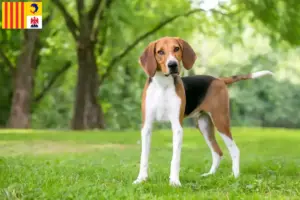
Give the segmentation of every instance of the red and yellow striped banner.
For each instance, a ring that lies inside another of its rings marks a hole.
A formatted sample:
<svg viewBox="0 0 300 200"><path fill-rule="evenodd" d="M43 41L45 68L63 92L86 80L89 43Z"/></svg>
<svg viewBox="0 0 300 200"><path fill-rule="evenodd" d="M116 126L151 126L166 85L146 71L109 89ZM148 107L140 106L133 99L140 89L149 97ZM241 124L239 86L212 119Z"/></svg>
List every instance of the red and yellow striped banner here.
<svg viewBox="0 0 300 200"><path fill-rule="evenodd" d="M30 25L26 23L30 23L30 17L37 17L41 19L42 11L42 3L40 2L2 2L2 28L5 29L23 29L30 28ZM35 4L34 6L32 5Z"/></svg>

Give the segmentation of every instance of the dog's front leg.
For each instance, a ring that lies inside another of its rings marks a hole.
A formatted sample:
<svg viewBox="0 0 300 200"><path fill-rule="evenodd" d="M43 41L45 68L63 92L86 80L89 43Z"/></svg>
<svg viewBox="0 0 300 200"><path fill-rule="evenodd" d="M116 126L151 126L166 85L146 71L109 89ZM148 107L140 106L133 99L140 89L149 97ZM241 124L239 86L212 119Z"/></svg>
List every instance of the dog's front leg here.
<svg viewBox="0 0 300 200"><path fill-rule="evenodd" d="M151 143L152 127L152 123L145 123L141 131L141 137L142 143L141 141L142 149L140 161L140 167L139 174L137 178L133 183L136 184L140 183L144 181L148 178L148 164L150 148Z"/></svg>
<svg viewBox="0 0 300 200"><path fill-rule="evenodd" d="M183 137L183 130L181 125L178 119L177 120L173 120L171 121L172 125L173 137L173 152L171 164L170 177L170 185L175 186L181 186L180 180L179 179L180 165L181 153L181 149Z"/></svg>

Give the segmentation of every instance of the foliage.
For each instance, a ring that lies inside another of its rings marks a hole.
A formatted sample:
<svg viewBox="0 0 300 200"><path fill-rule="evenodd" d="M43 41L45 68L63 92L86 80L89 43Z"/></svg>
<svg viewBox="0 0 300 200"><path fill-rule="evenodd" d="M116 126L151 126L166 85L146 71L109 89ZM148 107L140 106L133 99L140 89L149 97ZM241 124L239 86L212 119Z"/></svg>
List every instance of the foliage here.
<svg viewBox="0 0 300 200"><path fill-rule="evenodd" d="M10 74L5 67L5 64L2 62L0 62L0 85L2 86L6 86L6 88L5 89L1 89L0 97L1 101L0 108L1 112L0 117L0 124L3 126L7 121L7 116L9 115L10 107L7 105L11 105L10 104L12 93L11 94L12 88L12 84L9 83L13 80L11 80L11 76Z"/></svg>
<svg viewBox="0 0 300 200"><path fill-rule="evenodd" d="M241 175L236 181L231 174L231 160L224 143L220 141L221 146L224 151L224 158L215 176L201 177L200 174L209 170L211 163L211 154L203 138L196 129L185 129L180 175L183 188L173 188L168 185L168 179L172 150L171 146L172 138L169 131L154 131L150 161L150 178L148 182L135 186L131 182L136 178L139 166L140 146L137 142L141 135L137 132L111 132L107 131L97 132L84 132L28 131L4 131L0 132L0 141L3 146L0 150L1 157L0 162L0 199L7 199L155 199L270 199L298 199L300 182L298 169L300 165L299 152L299 131L280 129L234 128L233 133L235 140L241 151Z"/></svg>

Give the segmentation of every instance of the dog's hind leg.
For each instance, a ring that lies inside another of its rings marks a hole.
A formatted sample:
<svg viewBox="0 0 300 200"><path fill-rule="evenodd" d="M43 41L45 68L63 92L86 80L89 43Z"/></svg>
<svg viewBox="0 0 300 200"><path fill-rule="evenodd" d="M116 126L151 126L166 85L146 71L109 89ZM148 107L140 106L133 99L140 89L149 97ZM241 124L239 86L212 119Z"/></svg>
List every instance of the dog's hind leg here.
<svg viewBox="0 0 300 200"><path fill-rule="evenodd" d="M229 151L232 161L232 170L235 177L236 179L239 175L240 171L239 172L240 156L240 151L232 137L232 135L230 129L229 107L230 106L220 106L219 109L214 110L217 112L212 113L212 118L215 125L227 147Z"/></svg>
<svg viewBox="0 0 300 200"><path fill-rule="evenodd" d="M214 130L214 126L210 117L208 114L201 114L201 115L198 120L198 127L203 135L207 144L209 147L211 151L212 157L212 164L210 169L209 172L202 174L202 176L207 176L215 173L217 169L218 168L223 154L216 140Z"/></svg>

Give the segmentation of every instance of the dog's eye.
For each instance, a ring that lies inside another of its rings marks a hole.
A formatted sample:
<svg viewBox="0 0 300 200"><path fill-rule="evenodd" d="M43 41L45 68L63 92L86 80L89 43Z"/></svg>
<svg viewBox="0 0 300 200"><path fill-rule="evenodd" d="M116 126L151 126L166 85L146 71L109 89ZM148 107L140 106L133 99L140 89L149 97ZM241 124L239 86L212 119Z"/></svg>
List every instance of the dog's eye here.
<svg viewBox="0 0 300 200"><path fill-rule="evenodd" d="M175 47L174 49L174 53L175 52L179 51L179 47Z"/></svg>
<svg viewBox="0 0 300 200"><path fill-rule="evenodd" d="M163 50L159 50L158 53L160 55L164 55L164 51Z"/></svg>

